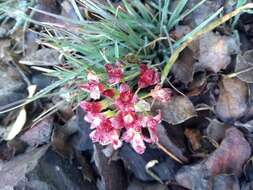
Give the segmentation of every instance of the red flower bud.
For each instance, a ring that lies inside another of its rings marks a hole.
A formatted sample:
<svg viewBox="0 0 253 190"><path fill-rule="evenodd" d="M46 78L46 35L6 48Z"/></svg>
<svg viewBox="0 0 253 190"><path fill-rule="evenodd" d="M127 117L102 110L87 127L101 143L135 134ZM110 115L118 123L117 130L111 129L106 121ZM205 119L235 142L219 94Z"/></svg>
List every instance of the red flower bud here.
<svg viewBox="0 0 253 190"><path fill-rule="evenodd" d="M147 65L143 64L141 64L140 69L141 69L140 76L138 82L138 87L141 88L145 88L149 86L157 84L160 80L160 78L159 74L156 70L152 68L148 68Z"/></svg>

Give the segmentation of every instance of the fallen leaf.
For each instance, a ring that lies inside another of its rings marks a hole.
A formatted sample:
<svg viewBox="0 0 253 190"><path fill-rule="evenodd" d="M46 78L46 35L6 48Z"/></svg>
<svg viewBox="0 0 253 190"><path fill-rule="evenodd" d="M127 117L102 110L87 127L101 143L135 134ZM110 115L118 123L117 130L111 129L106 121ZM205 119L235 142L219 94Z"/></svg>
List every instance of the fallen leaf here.
<svg viewBox="0 0 253 190"><path fill-rule="evenodd" d="M190 97L195 96L199 96L204 90L207 84L207 77L205 72L198 72L194 74L193 79L189 84L188 87L187 91L189 91L185 94L189 97L190 95Z"/></svg>
<svg viewBox="0 0 253 190"><path fill-rule="evenodd" d="M51 13L58 15L61 13L61 8L60 3L56 0L39 0L37 6L35 8L38 10L46 12ZM38 11L35 11L35 12L32 19L33 19L40 22L53 23L57 23L62 22L61 20L49 15Z"/></svg>
<svg viewBox="0 0 253 190"><path fill-rule="evenodd" d="M228 127L227 125L221 122L216 119L212 119L214 120L210 120L210 122L206 130L206 135L210 138L216 141L217 142L221 141L225 136L225 132Z"/></svg>
<svg viewBox="0 0 253 190"><path fill-rule="evenodd" d="M162 119L167 122L174 125L177 124L183 123L185 121L197 115L194 107L192 103L187 97L183 96L179 96L175 95L169 103L164 103L157 101L154 103L153 108L154 111L159 110L161 110L162 114Z"/></svg>
<svg viewBox="0 0 253 190"><path fill-rule="evenodd" d="M136 180L132 180L134 181L131 181L129 185L127 190L168 190L168 187L167 189L166 185L161 184L157 183L146 183Z"/></svg>
<svg viewBox="0 0 253 190"><path fill-rule="evenodd" d="M0 160L11 160L15 155L19 154L24 153L27 147L27 144L19 139L16 138L12 140L7 142L5 141L0 143Z"/></svg>
<svg viewBox="0 0 253 190"><path fill-rule="evenodd" d="M71 160L73 158L74 154L73 146L72 142L72 138L76 138L74 135L77 133L78 129L76 123L76 118L75 116L67 122L64 126L58 126L60 125L55 126L52 135L52 149L62 156Z"/></svg>
<svg viewBox="0 0 253 190"><path fill-rule="evenodd" d="M48 143L50 140L53 127L53 118L51 117L47 117L38 123L33 126L20 136L20 139L25 142L31 147L35 147Z"/></svg>
<svg viewBox="0 0 253 190"><path fill-rule="evenodd" d="M233 127L226 130L226 135L219 148L210 155L207 160L191 166L184 166L180 169L176 175L176 181L181 185L185 187L190 189L194 189L198 187L200 189L214 189L209 187L215 186L218 184L222 185L220 179L214 183L213 178L214 176L218 176L223 174L230 175L228 174L234 175L239 177L242 174L243 166L250 157L251 153L251 149L249 144L246 140L241 132L237 129ZM224 180L225 186L230 185L230 183L226 184ZM237 187L237 185L234 186Z"/></svg>
<svg viewBox="0 0 253 190"><path fill-rule="evenodd" d="M186 148L184 145L184 139L182 136L181 139L179 134L175 135L175 133L180 133L183 135L183 129L181 133L180 131L179 127L174 129L170 126L166 126L171 129L168 129L169 132L167 132L165 127L164 126L160 124L159 126L158 124L158 129L157 131L159 139L159 143L168 150L174 155L181 160L185 162L189 161L188 160L184 155Z"/></svg>
<svg viewBox="0 0 253 190"><path fill-rule="evenodd" d="M246 140L241 132L237 129L233 127L226 130L225 138L222 142L219 148L214 152L210 156L205 163L206 166L212 175L217 175L223 173L232 173L237 175L238 177L242 173L242 169L244 164L249 158L251 154L251 149L249 144Z"/></svg>
<svg viewBox="0 0 253 190"><path fill-rule="evenodd" d="M248 108L248 100L249 92L248 85L244 82L236 78L222 78L222 79L219 84L220 92L215 108L215 112L220 119L226 122L226 121L233 120L233 121L239 118L244 115Z"/></svg>
<svg viewBox="0 0 253 190"><path fill-rule="evenodd" d="M124 144L120 150L119 151L119 156L121 160L123 160L125 167L130 169L133 173L136 178L142 181L154 181L158 180L152 177L146 170L146 165L152 160L157 160L158 164L149 169L161 180L164 181L169 181L173 180L177 170L179 169L180 165L178 162L169 157L159 150L148 147L147 148L144 154L141 155L136 153L128 144Z"/></svg>
<svg viewBox="0 0 253 190"><path fill-rule="evenodd" d="M185 84L187 84L193 80L194 65L195 61L193 55L194 57L192 50L191 51L188 47L181 52L181 53L178 60L177 61L173 66L172 69L172 73L176 76L174 77Z"/></svg>
<svg viewBox="0 0 253 190"><path fill-rule="evenodd" d="M119 190L119 189L123 190L127 190L127 177L125 172L123 163L120 160L116 161L110 160L110 158L107 158L102 151L103 147L102 146L98 144L94 144L94 152L93 157L97 168L101 178L100 179L102 180L98 180L98 189L101 190Z"/></svg>
<svg viewBox="0 0 253 190"><path fill-rule="evenodd" d="M234 38L227 36L222 36L218 34L212 33L214 32L209 32L202 37L199 42L199 63L196 65L202 69L205 69L209 71L212 71L216 73L220 71L221 69L225 69L230 63L231 59L230 55L234 54L239 51L239 46Z"/></svg>
<svg viewBox="0 0 253 190"><path fill-rule="evenodd" d="M248 50L242 55L237 54L236 62L235 73L234 73L237 77L243 81L247 82L248 83L253 83L253 50Z"/></svg>

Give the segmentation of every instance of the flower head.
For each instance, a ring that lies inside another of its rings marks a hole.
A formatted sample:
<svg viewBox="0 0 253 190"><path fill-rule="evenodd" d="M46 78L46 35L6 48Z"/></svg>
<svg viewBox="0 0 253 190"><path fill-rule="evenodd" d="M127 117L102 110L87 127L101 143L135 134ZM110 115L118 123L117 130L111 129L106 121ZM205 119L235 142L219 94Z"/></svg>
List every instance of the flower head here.
<svg viewBox="0 0 253 190"><path fill-rule="evenodd" d="M120 82L122 80L123 76L123 67L121 63L118 63L114 64L106 64L105 67L109 78L108 82L112 84L116 84Z"/></svg>
<svg viewBox="0 0 253 190"><path fill-rule="evenodd" d="M119 90L120 92L119 97L116 99L115 104L118 109L121 110L125 111L126 110L130 110L134 109L133 107L135 102L137 101L137 97L135 96L134 95L131 91L130 87L126 84L121 84L120 86L120 90Z"/></svg>
<svg viewBox="0 0 253 190"><path fill-rule="evenodd" d="M155 85L156 84L160 81L160 77L158 72L154 69L152 68L148 68L147 65L143 64L141 64L140 69L141 69L140 76L138 82L138 87L141 88L145 88L149 86Z"/></svg>
<svg viewBox="0 0 253 190"><path fill-rule="evenodd" d="M137 153L142 154L145 152L146 147L144 143L144 138L140 131L138 130L133 129L135 128L129 128L123 135L122 139L126 142L131 143L131 144L133 148Z"/></svg>
<svg viewBox="0 0 253 190"><path fill-rule="evenodd" d="M100 82L99 77L91 71L87 76L88 83L81 85L81 89L89 93L91 98L97 100L101 98L101 94L103 99L99 101L84 101L79 104L81 108L86 111L85 120L90 123L90 128L92 131L90 137L94 143L99 143L102 145L111 145L115 150L121 147L123 142L130 143L134 150L139 154L143 154L146 148L146 143L157 143L158 141L157 127L161 121L161 112L154 117L151 113L151 104L143 99L150 96L164 102L171 100L171 91L167 88L162 88L158 85L146 96L138 97L139 89L145 88L158 83L160 79L158 72L154 68L149 68L143 64L140 66L141 70L138 82L138 89L134 94L128 84L121 82L124 74L123 64L119 63L114 64L106 64L105 67L108 78L108 82L111 84L119 84L117 85L110 85Z"/></svg>
<svg viewBox="0 0 253 190"><path fill-rule="evenodd" d="M95 75L91 74L89 75L91 76L87 76L88 80L88 83L80 85L80 88L85 91L89 93L90 93L90 97L95 100L96 100L100 99L100 95L105 89L104 85L101 83L100 83L98 79Z"/></svg>
<svg viewBox="0 0 253 190"><path fill-rule="evenodd" d="M84 111L94 113L99 113L103 110L103 106L101 102L92 102L82 101L80 104L80 106Z"/></svg>

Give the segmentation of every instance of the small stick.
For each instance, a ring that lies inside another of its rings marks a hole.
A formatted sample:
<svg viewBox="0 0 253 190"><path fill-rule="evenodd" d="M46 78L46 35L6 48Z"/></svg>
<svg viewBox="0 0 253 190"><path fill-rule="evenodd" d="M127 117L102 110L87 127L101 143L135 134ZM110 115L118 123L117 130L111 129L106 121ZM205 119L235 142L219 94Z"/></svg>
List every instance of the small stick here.
<svg viewBox="0 0 253 190"><path fill-rule="evenodd" d="M160 149L169 156L173 159L181 164L183 164L183 162L172 153L162 145L158 142L158 143L155 144L158 146L159 150Z"/></svg>

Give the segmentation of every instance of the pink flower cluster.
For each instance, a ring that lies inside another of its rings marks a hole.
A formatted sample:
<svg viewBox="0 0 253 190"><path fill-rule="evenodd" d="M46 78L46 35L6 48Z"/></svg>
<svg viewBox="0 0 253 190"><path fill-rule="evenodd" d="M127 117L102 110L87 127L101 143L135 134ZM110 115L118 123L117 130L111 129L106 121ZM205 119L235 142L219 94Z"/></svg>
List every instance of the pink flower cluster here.
<svg viewBox="0 0 253 190"><path fill-rule="evenodd" d="M130 143L135 151L140 154L144 153L146 147L145 143L154 143L158 142L157 129L158 124L161 122L161 115L160 110L156 116L151 115L151 105L142 98L138 96L137 92L133 93L129 85L123 82L124 74L124 65L120 62L115 64L109 64L105 65L106 71L108 78L107 82L111 84L109 88L108 85L101 83L99 77L94 73L90 72L87 77L88 83L81 85L81 89L88 92L92 101L85 101L81 102L80 107L87 113L84 119L91 124L90 127L92 130L90 136L93 142L97 142L103 145L112 145L115 150L121 147L123 142ZM138 81L138 89L146 88L153 85L157 85L149 94L150 97L159 101L166 102L171 100L171 90L167 88L163 88L157 84L159 83L160 79L159 73L154 69L142 64L140 67L140 73Z"/></svg>

